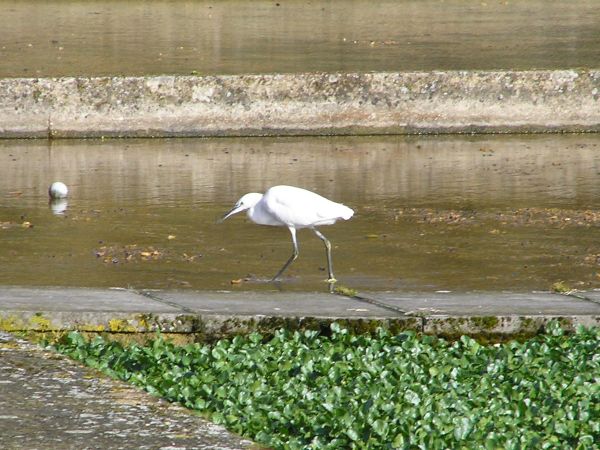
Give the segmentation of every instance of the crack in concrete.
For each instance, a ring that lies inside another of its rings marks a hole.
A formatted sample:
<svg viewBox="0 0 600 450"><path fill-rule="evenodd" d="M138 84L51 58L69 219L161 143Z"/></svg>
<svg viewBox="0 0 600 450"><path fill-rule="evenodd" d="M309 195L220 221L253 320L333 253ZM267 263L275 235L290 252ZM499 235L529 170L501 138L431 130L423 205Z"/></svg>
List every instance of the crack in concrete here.
<svg viewBox="0 0 600 450"><path fill-rule="evenodd" d="M407 316L408 312L392 305L387 304L378 300L358 294L350 297L359 301L365 302L396 313L402 316Z"/></svg>
<svg viewBox="0 0 600 450"><path fill-rule="evenodd" d="M358 294L351 297L357 300L363 302L382 308L395 313L399 315L399 317L409 317L420 321L418 332L424 332L427 322L427 317L415 314L411 314L411 311L407 311L397 307L380 301L375 299Z"/></svg>
<svg viewBox="0 0 600 450"><path fill-rule="evenodd" d="M196 311L181 305L175 302L170 301L162 298L149 291L133 291L137 294L145 297L149 299L160 303L169 306L173 307L189 314L196 315L194 316L200 315Z"/></svg>
<svg viewBox="0 0 600 450"><path fill-rule="evenodd" d="M563 295L567 297L571 297L579 299L585 301L594 303L600 305L600 299L596 299L588 297L589 296L583 295L586 293L571 292L567 292L567 293L560 294Z"/></svg>

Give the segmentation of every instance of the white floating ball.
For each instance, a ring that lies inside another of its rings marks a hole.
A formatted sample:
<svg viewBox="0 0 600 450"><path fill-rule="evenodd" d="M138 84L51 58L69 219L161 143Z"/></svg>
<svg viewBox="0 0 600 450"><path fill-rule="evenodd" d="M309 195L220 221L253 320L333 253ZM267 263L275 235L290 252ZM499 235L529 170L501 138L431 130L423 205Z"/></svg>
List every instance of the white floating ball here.
<svg viewBox="0 0 600 450"><path fill-rule="evenodd" d="M65 198L67 197L68 193L68 189L66 185L64 183L60 182L53 182L49 188L49 196L54 199Z"/></svg>

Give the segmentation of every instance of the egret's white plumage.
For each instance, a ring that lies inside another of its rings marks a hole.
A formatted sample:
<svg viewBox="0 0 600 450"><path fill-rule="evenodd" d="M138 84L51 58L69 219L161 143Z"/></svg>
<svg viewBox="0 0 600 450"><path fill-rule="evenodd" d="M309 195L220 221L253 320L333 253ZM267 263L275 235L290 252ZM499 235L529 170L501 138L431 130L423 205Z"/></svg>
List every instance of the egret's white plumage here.
<svg viewBox="0 0 600 450"><path fill-rule="evenodd" d="M248 193L241 197L232 209L221 219L224 220L240 211L247 211L248 218L257 224L275 226L286 226L291 233L294 252L286 263L273 279L277 279L283 272L298 256L298 247L296 237L296 229L309 228L325 243L327 253L329 280L335 281L333 273L331 254L331 245L324 235L315 228L322 225L330 225L341 219L346 220L350 219L354 213L352 209L342 204L334 202L313 192L293 186L280 185L269 188L264 194L256 193Z"/></svg>

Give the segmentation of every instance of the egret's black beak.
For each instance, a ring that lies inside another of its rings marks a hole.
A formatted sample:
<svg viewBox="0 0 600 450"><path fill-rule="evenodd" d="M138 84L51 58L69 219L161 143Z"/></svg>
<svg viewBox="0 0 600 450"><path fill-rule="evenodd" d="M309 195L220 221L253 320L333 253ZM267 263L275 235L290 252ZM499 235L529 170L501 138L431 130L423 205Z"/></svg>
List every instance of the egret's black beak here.
<svg viewBox="0 0 600 450"><path fill-rule="evenodd" d="M236 205L221 218L217 221L217 223L221 223L231 216L242 210L242 209L240 206Z"/></svg>

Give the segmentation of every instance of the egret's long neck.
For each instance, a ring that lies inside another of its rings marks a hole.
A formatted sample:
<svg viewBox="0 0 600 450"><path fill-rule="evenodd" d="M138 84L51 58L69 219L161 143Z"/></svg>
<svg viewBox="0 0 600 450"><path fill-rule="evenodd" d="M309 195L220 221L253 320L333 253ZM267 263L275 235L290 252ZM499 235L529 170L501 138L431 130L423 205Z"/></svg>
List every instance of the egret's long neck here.
<svg viewBox="0 0 600 450"><path fill-rule="evenodd" d="M259 201L262 199L262 195L258 200L252 207L247 210L247 214L250 219L255 223L263 225L272 225L279 226L284 224L275 219L272 214L269 214L265 209L264 203Z"/></svg>
<svg viewBox="0 0 600 450"><path fill-rule="evenodd" d="M263 194L256 193L252 193L250 198L246 200L250 206L249 207L246 212L248 217L253 221L256 222L256 214L260 214L256 211L261 208L260 207L259 203L263 197Z"/></svg>

